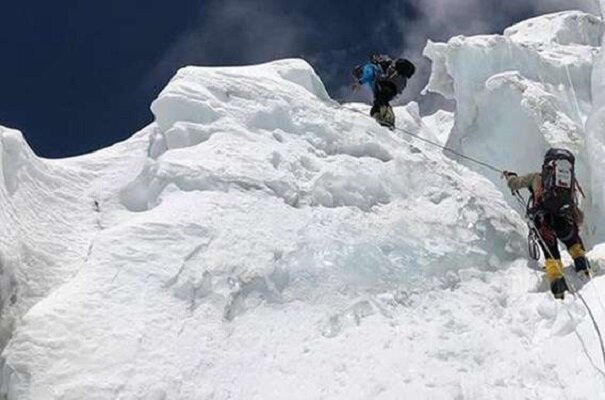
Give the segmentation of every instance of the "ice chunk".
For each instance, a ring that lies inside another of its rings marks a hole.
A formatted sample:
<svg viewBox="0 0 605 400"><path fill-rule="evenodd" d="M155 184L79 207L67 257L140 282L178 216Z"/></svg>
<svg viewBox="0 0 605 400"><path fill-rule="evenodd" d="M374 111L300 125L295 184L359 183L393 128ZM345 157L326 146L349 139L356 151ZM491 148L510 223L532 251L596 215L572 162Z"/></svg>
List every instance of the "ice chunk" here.
<svg viewBox="0 0 605 400"><path fill-rule="evenodd" d="M559 13L545 15L529 19L521 22L508 28L504 31L504 36L510 37L515 42L537 43L543 46L552 43L556 43L562 45L570 45L574 44L595 47L600 46L603 33L603 25L601 20L596 16L577 11L566 11Z"/></svg>

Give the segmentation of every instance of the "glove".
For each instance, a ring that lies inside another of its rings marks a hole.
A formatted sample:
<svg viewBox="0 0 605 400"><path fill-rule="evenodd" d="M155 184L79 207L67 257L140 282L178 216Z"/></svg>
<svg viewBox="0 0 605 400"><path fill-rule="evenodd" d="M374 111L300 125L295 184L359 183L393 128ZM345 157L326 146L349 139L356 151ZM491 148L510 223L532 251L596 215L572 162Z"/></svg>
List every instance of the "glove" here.
<svg viewBox="0 0 605 400"><path fill-rule="evenodd" d="M359 82L356 80L351 84L351 88L353 91L357 91L360 87L361 86Z"/></svg>
<svg viewBox="0 0 605 400"><path fill-rule="evenodd" d="M518 174L514 172L508 171L503 171L503 177L508 181L510 178L518 176Z"/></svg>
<svg viewBox="0 0 605 400"><path fill-rule="evenodd" d="M511 188L511 192L513 195L518 191L512 190L510 181L513 177L517 177L518 175L517 173L509 171L503 171L502 177L507 181L507 185Z"/></svg>

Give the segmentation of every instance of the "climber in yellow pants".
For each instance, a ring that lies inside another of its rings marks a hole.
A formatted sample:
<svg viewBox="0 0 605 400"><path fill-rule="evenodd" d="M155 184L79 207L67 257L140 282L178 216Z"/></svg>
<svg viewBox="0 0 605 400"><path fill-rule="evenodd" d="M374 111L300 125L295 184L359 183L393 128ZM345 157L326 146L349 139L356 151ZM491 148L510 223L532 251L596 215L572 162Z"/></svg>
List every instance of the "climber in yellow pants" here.
<svg viewBox="0 0 605 400"><path fill-rule="evenodd" d="M584 245L579 234L579 226L582 222L584 216L577 206L576 193L577 184L574 169L575 157L566 149L551 149L546 153L542 173L533 173L523 176L519 176L511 172L504 172L509 188L513 191L527 189L531 192L533 205L529 211L529 216L533 221L541 236L540 245L545 255L545 270L550 283L551 290L556 298L563 298L564 292L569 290L563 274L563 266L557 240L564 243L573 259L576 272L589 275L589 263L586 257Z"/></svg>

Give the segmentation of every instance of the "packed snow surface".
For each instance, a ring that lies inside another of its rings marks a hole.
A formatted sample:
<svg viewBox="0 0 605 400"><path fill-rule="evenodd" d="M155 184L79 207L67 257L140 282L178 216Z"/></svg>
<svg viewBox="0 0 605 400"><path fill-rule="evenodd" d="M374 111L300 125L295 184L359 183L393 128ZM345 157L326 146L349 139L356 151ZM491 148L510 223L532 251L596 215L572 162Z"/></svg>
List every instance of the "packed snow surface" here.
<svg viewBox="0 0 605 400"><path fill-rule="evenodd" d="M582 303L571 295L563 302L553 300L539 267L526 263L525 225L494 177L449 158L440 149L377 126L362 103L341 106L331 100L313 69L303 60L284 60L257 66L222 68L188 67L180 70L152 105L156 122L124 142L92 154L60 161L36 158L19 132L1 128L0 223L0 288L2 364L1 393L9 399L392 399L596 399L605 396L605 371L596 335ZM590 76L602 29L599 19L576 12L533 20L550 28L535 48L532 22L518 24L501 37L463 38L426 47L436 65L431 87L458 100L457 114L442 112L422 118L415 103L396 109L399 127L431 141L463 144L457 150L514 167L524 160L515 152L541 151L548 141L579 146L589 139L582 122L591 112ZM569 45L570 86L536 80L531 68L514 71L479 64L501 54L501 40L538 59L549 54L552 74L563 69L555 53ZM605 322L602 294L605 283L599 273L588 285L578 284L600 325ZM510 140L503 123L526 112L532 122ZM600 182L591 157L582 168L587 177L592 171L589 195ZM595 267L605 268L605 247L599 246L590 254ZM484 144L476 127L467 140L461 128L480 120ZM564 102L574 87L577 109ZM551 114L552 130L538 117ZM495 110L494 119L487 117L488 103ZM592 141L603 137L595 127Z"/></svg>

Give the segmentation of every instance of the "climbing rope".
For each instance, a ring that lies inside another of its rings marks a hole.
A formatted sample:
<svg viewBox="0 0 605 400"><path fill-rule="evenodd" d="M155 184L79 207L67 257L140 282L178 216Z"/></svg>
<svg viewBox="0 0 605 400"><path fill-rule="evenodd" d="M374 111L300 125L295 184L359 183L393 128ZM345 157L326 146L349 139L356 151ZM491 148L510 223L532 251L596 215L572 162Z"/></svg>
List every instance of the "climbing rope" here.
<svg viewBox="0 0 605 400"><path fill-rule="evenodd" d="M599 340L604 365L605 367L605 346L601 332L591 309L587 302L580 292L576 288L571 279L567 279L564 269L559 266L561 275L565 278L569 290L572 295L580 299L588 313ZM523 210L528 227L535 237L540 243L550 259L555 259L544 239L531 218L527 214L527 203L523 197L518 191L514 191L513 195ZM567 309L570 318L573 318L569 312Z"/></svg>
<svg viewBox="0 0 605 400"><path fill-rule="evenodd" d="M421 141L432 145L466 160L489 169L500 174L501 174L505 171L501 169L488 163L469 156L433 141L425 138L408 130L398 127L394 127L392 131L400 132L415 138ZM346 110L366 116L366 113L362 111L348 108L345 108Z"/></svg>
<svg viewBox="0 0 605 400"><path fill-rule="evenodd" d="M459 157L481 166L485 167L495 172L502 174L504 170L485 162L461 153L448 147L421 136L403 128L393 127L392 131L400 132L415 138L421 141L429 144L451 153ZM574 296L580 299L587 311L599 340L603 361L605 367L605 346L601 332L593 313L589 305L570 279L566 279L570 293ZM541 243L550 258L554 259L545 241L533 222L529 218L526 211L526 202L522 195L517 191L512 193L523 209L523 213L528 224L529 231L539 243ZM363 111L346 108L349 111L354 112L365 116L366 115ZM565 270L560 270L561 274L565 277ZM567 311L571 319L571 314L568 309Z"/></svg>

